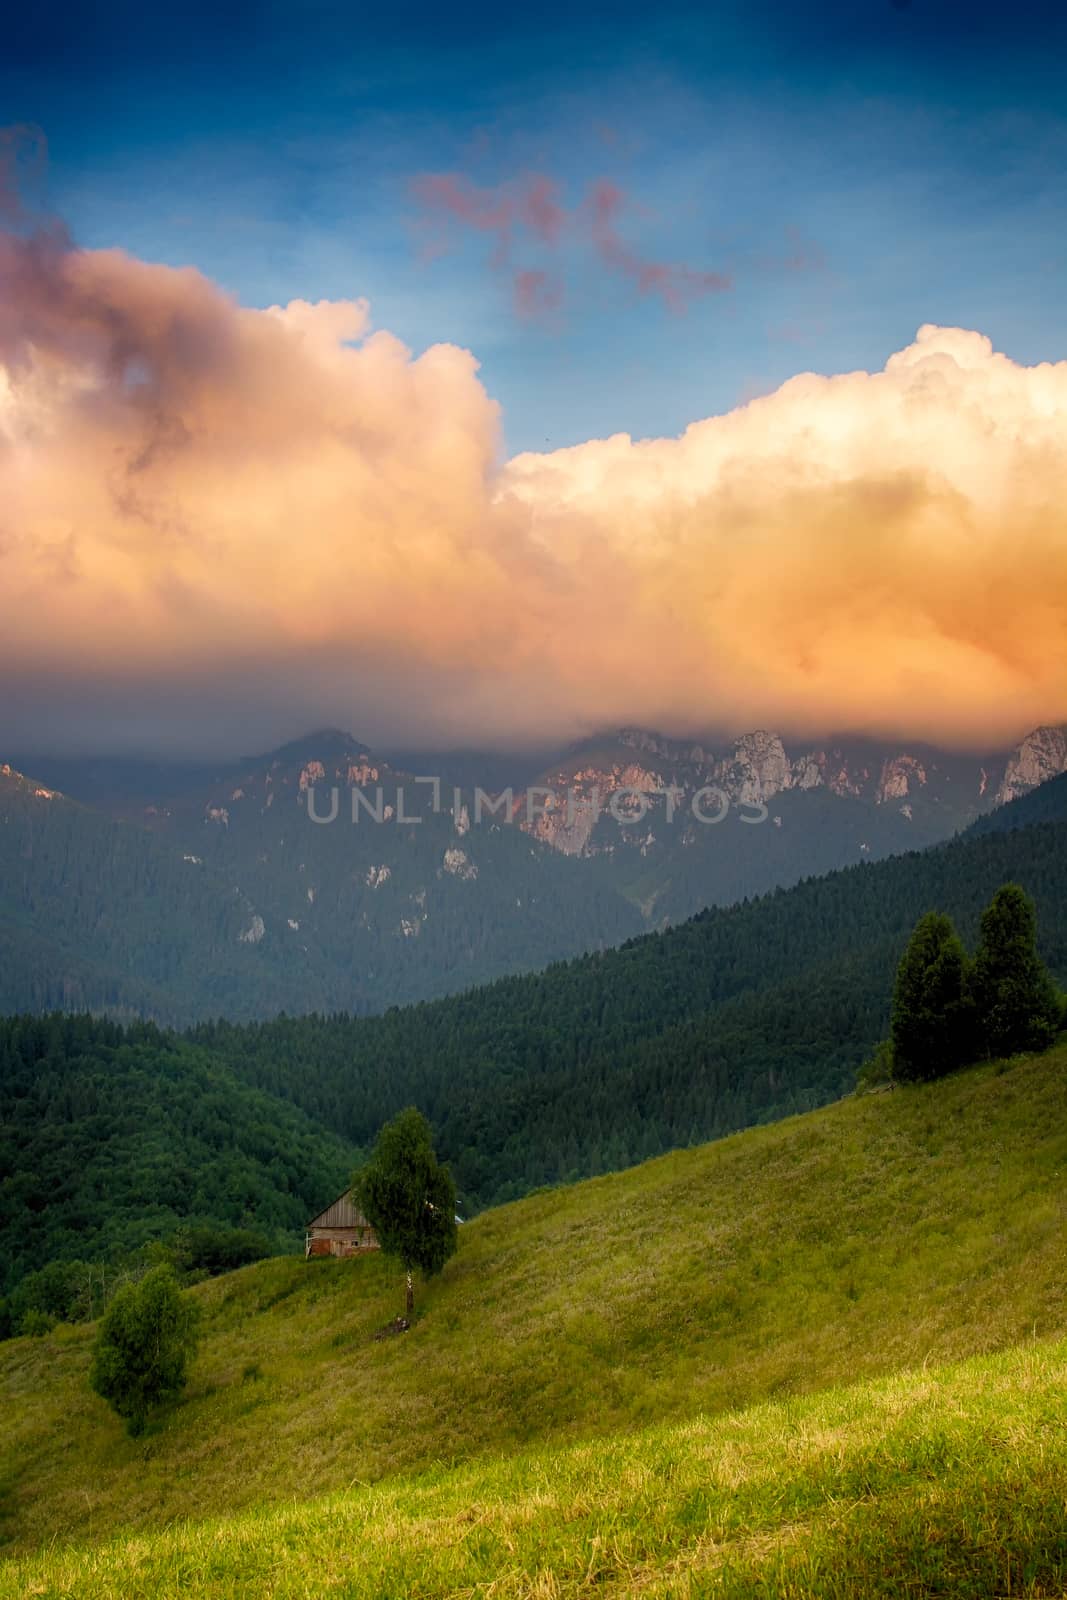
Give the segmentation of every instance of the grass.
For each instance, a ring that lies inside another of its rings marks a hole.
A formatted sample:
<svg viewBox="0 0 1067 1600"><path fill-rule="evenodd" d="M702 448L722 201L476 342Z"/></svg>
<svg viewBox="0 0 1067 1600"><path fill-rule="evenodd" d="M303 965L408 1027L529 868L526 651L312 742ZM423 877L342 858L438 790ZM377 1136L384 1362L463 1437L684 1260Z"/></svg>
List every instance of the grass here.
<svg viewBox="0 0 1067 1600"><path fill-rule="evenodd" d="M460 1253L420 1296L416 1325L402 1337L376 1342L373 1333L402 1308L401 1278L388 1262L371 1257L343 1263L274 1259L198 1287L205 1335L186 1399L134 1441L86 1386L91 1329L69 1329L1 1345L0 1530L12 1555L55 1541L83 1542L248 1511L233 1529L283 1528L286 1507L356 1483L384 1486L339 1503L339 1519L392 1503L382 1480L431 1470L431 1477L397 1495L451 1494L477 1459L574 1445L590 1473L611 1435L702 1414L712 1419L772 1401L1067 1334L1063 1233L1067 1196L1067 1047L1042 1057L973 1070L936 1085L869 1096L487 1213L462 1229ZM863 1408L862 1389L833 1403ZM500 1486L511 1468L485 1468ZM931 1494L949 1481L940 1467Z"/></svg>
<svg viewBox="0 0 1067 1600"><path fill-rule="evenodd" d="M349 1600L490 1596L495 1600L603 1596L749 1599L753 1597L928 1597L1063 1596L1067 1578L1067 1340L819 1395L758 1406L744 1412L456 1469L439 1468L377 1487L355 1487L303 1503L176 1527L85 1548L52 1551L0 1568L0 1600L53 1597L232 1600L236 1597L344 1596Z"/></svg>

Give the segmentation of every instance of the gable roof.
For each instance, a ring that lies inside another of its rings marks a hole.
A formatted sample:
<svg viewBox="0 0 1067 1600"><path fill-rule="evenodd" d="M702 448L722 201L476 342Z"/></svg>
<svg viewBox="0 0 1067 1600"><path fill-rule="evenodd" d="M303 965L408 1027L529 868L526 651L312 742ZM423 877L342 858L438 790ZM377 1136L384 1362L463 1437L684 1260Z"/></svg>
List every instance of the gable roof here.
<svg viewBox="0 0 1067 1600"><path fill-rule="evenodd" d="M353 1204L350 1191L345 1191L324 1210L306 1224L307 1229L318 1227L341 1228L363 1228L369 1226L368 1220Z"/></svg>

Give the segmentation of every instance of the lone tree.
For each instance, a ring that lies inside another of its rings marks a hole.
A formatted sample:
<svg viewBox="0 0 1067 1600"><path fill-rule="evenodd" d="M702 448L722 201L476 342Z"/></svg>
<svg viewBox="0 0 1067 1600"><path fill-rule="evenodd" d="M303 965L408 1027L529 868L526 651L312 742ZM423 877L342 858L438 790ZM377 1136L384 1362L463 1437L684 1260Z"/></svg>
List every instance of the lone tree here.
<svg viewBox="0 0 1067 1600"><path fill-rule="evenodd" d="M382 1251L401 1260L406 1272L406 1309L409 1316L414 1309L413 1272L417 1267L426 1278L439 1272L456 1249L455 1188L447 1168L439 1164L433 1149L431 1128L423 1115L415 1108L407 1108L381 1129L369 1163L354 1177L353 1195L377 1234Z"/></svg>
<svg viewBox="0 0 1067 1600"><path fill-rule="evenodd" d="M183 1295L170 1267L160 1265L137 1282L126 1285L117 1292L103 1315L94 1345L89 1383L127 1423L129 1435L135 1436L143 1432L148 1411L180 1393L186 1382L186 1366L195 1353L197 1308Z"/></svg>
<svg viewBox="0 0 1067 1600"><path fill-rule="evenodd" d="M974 1058L973 1012L967 992L967 956L949 916L930 911L916 925L897 969L891 1016L892 1065L895 1077L906 1082L937 1078Z"/></svg>
<svg viewBox="0 0 1067 1600"><path fill-rule="evenodd" d="M1036 915L1033 902L1019 885L1010 883L999 889L981 917L980 938L969 984L982 1040L989 1056L1003 1056L1019 1051L1046 1049L1053 1041L1059 1023L1060 1007L1056 991L1036 949Z"/></svg>

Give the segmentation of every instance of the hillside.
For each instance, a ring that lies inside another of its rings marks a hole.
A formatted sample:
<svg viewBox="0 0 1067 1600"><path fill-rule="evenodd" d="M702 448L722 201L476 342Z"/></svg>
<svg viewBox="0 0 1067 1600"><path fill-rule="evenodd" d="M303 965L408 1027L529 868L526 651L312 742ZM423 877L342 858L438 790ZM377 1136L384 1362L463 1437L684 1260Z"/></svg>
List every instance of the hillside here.
<svg viewBox="0 0 1067 1600"><path fill-rule="evenodd" d="M515 1198L534 1187L616 1169L663 1151L824 1104L850 1089L856 1068L886 1031L894 970L915 920L931 907L949 912L972 942L981 908L1004 881L1018 880L1037 901L1041 952L1061 983L1067 980L1067 821L961 840L928 851L829 875L733 908L709 911L681 926L529 977L509 979L458 997L362 1020L314 1017L236 1028L224 1023L199 1028L194 1037L248 1082L291 1101L353 1144L366 1144L389 1115L414 1102L430 1117L469 1208Z"/></svg>
<svg viewBox="0 0 1067 1600"><path fill-rule="evenodd" d="M899 1595L973 1600L1008 1593L1059 1600L1067 1575L1062 1486L1067 1470L1062 1394L1067 1383L1067 1342L1021 1346L1011 1352L798 1400L764 1404L731 1416L644 1429L578 1446L427 1473L373 1488L357 1483L289 1506L267 1508L72 1550L63 1547L0 1567L0 1597L59 1595L95 1600L142 1593L156 1600L256 1600L263 1595L343 1595L349 1600L381 1600L382 1596L492 1595L502 1600L596 1594L631 1600L749 1600L757 1594L837 1600L898 1600Z"/></svg>
<svg viewBox="0 0 1067 1600"><path fill-rule="evenodd" d="M1016 829L1049 822L1061 822L1067 819L1067 773L1049 779L1035 789L1008 804L1001 806L979 818L969 826L968 832L971 836Z"/></svg>
<svg viewBox="0 0 1067 1600"><path fill-rule="evenodd" d="M931 1086L872 1095L490 1212L462 1229L459 1254L419 1297L419 1319L404 1338L373 1339L399 1306L400 1274L380 1257L348 1262L273 1260L197 1287L206 1334L186 1401L137 1442L85 1387L91 1331L80 1327L0 1345L8 1447L2 1492L3 1532L13 1550L51 1541L58 1526L73 1540L278 1504L407 1472L443 1469L483 1455L595 1441L623 1429L706 1416L1067 1333L1062 1261L1067 1155L1067 1045L1043 1057L972 1070ZM835 1414L861 1414L871 1400L842 1398ZM490 1496L508 1485L504 1470L481 1480ZM720 1425L719 1437L744 1437L744 1419ZM936 1429L930 1449L947 1450Z"/></svg>
<svg viewBox="0 0 1067 1600"><path fill-rule="evenodd" d="M379 1018L305 1016L258 1025L211 1024L184 1039L149 1027L53 1018L0 1023L0 1295L50 1259L110 1260L189 1221L254 1227L281 1246L297 1243L303 1222L336 1193L384 1120L415 1102L433 1122L440 1153L452 1165L465 1215L547 1184L572 1181L827 1103L851 1089L856 1069L885 1030L893 971L914 921L931 906L949 910L972 940L980 908L1004 881L1015 878L1037 898L1041 949L1061 983L1067 978L1067 824L1049 824L982 837L810 882L755 903L715 912L613 951Z"/></svg>
<svg viewBox="0 0 1067 1600"><path fill-rule="evenodd" d="M354 1162L354 1150L296 1108L238 1080L206 1052L142 1023L128 1029L83 1017L0 1019L0 1296L10 1290L23 1275L51 1260L118 1261L151 1239L168 1236L183 1222L254 1226L276 1251L301 1246L304 1222L347 1183Z"/></svg>
<svg viewBox="0 0 1067 1600"><path fill-rule="evenodd" d="M346 811L333 826L315 826L305 811L308 762L299 746L280 759L236 774L137 821L113 819L8 769L0 769L0 1011L86 1009L179 1025L221 1014L241 1019L324 1008L362 1013L441 994L625 940L644 926L637 910L605 881L601 863L568 861L514 827L486 825L464 838L450 814L434 814L425 791L407 792L411 824L354 822ZM346 771L363 760L358 744L331 754L320 741L313 746Z"/></svg>

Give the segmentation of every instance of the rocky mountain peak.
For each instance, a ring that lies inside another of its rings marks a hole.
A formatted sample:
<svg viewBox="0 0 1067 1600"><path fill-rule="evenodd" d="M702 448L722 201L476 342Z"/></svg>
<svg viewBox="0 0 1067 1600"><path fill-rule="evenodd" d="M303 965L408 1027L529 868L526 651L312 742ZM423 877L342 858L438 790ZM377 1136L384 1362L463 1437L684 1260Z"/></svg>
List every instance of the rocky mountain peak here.
<svg viewBox="0 0 1067 1600"><path fill-rule="evenodd" d="M1001 804L1017 798L1051 778L1067 771L1067 727L1042 726L1029 733L1010 755L1005 770L1003 779L996 793L996 803Z"/></svg>

